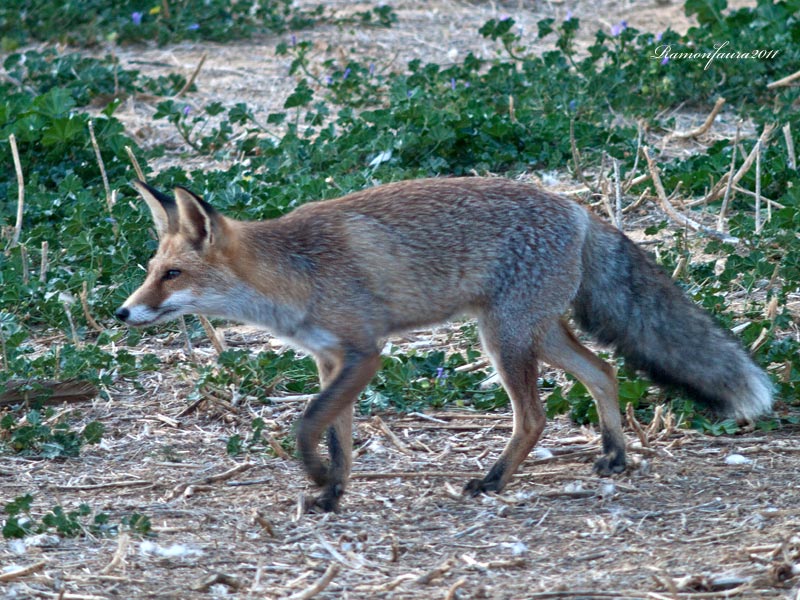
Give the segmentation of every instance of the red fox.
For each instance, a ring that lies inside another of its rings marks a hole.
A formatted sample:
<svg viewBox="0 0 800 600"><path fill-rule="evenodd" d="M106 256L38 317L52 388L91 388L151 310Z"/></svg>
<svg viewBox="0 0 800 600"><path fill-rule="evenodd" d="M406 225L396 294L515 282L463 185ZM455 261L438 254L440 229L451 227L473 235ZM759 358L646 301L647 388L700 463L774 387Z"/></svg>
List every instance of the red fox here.
<svg viewBox="0 0 800 600"><path fill-rule="evenodd" d="M332 200L306 204L277 219L257 223L228 219L186 188L175 188L174 199L140 182L133 183L150 208L160 241L144 282L115 313L130 326L149 326L189 312L258 324L315 356L322 390L306 407L297 431L297 447L307 474L323 490L314 503L324 511L336 511L351 471L353 404L379 368L382 341L393 333L466 315L476 317L481 341L513 403L513 433L504 450L485 477L467 482L465 493L501 491L542 434L546 418L537 390L538 360L572 373L590 392L598 406L603 454L594 467L602 476L623 471L626 465L615 370L580 343L566 321L568 310L581 329L623 354L628 364L647 373L657 383L677 386L726 416L749 419L771 411L772 383L740 344L706 312L691 302L645 252L619 231L570 200L521 182L476 177L415 180L384 185ZM328 462L322 460L317 446L327 432Z"/></svg>

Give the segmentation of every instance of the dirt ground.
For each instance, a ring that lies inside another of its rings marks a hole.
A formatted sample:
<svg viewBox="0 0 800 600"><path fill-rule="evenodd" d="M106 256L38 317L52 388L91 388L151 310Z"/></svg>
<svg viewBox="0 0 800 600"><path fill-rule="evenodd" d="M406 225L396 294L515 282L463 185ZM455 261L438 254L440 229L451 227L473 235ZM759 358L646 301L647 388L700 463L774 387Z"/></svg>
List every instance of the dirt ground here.
<svg viewBox="0 0 800 600"><path fill-rule="evenodd" d="M80 409L83 420L100 420L107 429L101 445L85 447L78 459L45 461L0 455L0 503L31 492L36 515L58 504L71 511L84 502L116 521L137 512L151 517L155 537L65 538L48 535L0 544L0 597L73 599L128 598L651 598L800 598L800 510L797 506L800 447L793 430L711 438L664 422L638 434L628 428L631 469L615 478L594 477L590 468L600 449L596 433L559 418L550 423L538 448L503 494L466 499L459 494L466 479L484 474L510 435L511 414L456 411L357 418L355 472L339 514L303 514L303 497L315 493L296 460L259 454L231 459L224 448L231 434L248 435L252 418L262 417L275 440L290 436L304 405L303 398L280 398L269 404L203 402L187 413L193 376L181 335L146 335L137 350L159 354L164 369L141 377L139 390L124 381ZM414 57L446 63L470 51L487 55L495 51L476 31L487 19L509 13L527 31L535 32L535 21L548 16L563 18L569 10L582 19L584 33L625 20L640 29L687 28L680 5L637 2L414 2L393 2L400 21L392 30L355 30L324 26L296 35L314 41L318 60L351 52L397 69ZM287 59L273 54L279 36L223 45L186 45L118 50L122 62L153 76L175 71L190 74L204 52L207 58L189 102L244 102L264 113L279 107L292 88ZM142 144L165 144L171 150L159 165L203 166L199 159L186 159L177 134L166 123L150 121L157 102L131 97L118 114ZM257 351L276 344L265 334L234 326L225 332L227 340ZM449 329L411 333L399 342L435 345ZM216 353L207 341L194 346L194 361L212 362ZM31 567L28 575L9 576L9 570ZM343 10L371 8L339 2Z"/></svg>

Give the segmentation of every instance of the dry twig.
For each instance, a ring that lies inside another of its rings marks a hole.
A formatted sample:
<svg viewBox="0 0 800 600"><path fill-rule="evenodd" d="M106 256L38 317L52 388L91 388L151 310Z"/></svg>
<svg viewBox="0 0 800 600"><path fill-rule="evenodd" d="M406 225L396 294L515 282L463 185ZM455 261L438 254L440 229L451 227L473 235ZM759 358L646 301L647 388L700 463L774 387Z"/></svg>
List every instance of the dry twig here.
<svg viewBox="0 0 800 600"><path fill-rule="evenodd" d="M94 131L93 121L90 119L88 122L88 127L91 141L96 157L101 174L106 196L107 209L111 216L113 203L109 182L104 163Z"/></svg>
<svg viewBox="0 0 800 600"><path fill-rule="evenodd" d="M382 419L377 415L372 418L372 424L376 426L392 443L400 452L406 455L412 455L413 453L399 438L394 432L392 432Z"/></svg>
<svg viewBox="0 0 800 600"><path fill-rule="evenodd" d="M719 97L714 106L703 124L691 130L683 132L675 132L669 135L665 138L665 142L674 139L682 140L684 139L695 138L708 131L713 124L714 120L719 113L722 107L726 102L725 98Z"/></svg>
<svg viewBox="0 0 800 600"><path fill-rule="evenodd" d="M643 147L642 151L645 155L660 205L669 218L678 224L687 228L704 233L730 243L738 243L738 239L718 231L706 227L698 223L692 219L678 212L671 204L668 199L662 183L660 179L658 168L651 156L647 147Z"/></svg>
<svg viewBox="0 0 800 600"><path fill-rule="evenodd" d="M101 571L102 574L106 574L116 569L121 565L123 565L130 541L130 536L124 532L119 535L117 548L110 562Z"/></svg>
<svg viewBox="0 0 800 600"><path fill-rule="evenodd" d="M306 600L311 598L323 591L337 575L339 571L338 563L332 562L328 567L324 573L312 586L292 595L288 597L288 600Z"/></svg>
<svg viewBox="0 0 800 600"><path fill-rule="evenodd" d="M41 561L28 566L16 570L0 573L0 582L8 582L23 577L41 570L46 566L47 562L45 561Z"/></svg>
<svg viewBox="0 0 800 600"><path fill-rule="evenodd" d="M207 53L204 53L201 57L199 62L197 66L190 77L182 88L178 92L174 97L175 99L182 97L190 88L195 81L207 57Z"/></svg>
<svg viewBox="0 0 800 600"><path fill-rule="evenodd" d="M629 425L637 435L643 447L648 448L650 447L648 436L635 416L632 403L628 403L626 407L626 418Z"/></svg>
<svg viewBox="0 0 800 600"><path fill-rule="evenodd" d="M773 89L779 87L785 86L800 78L800 70L787 76L775 81L771 82L766 85L767 89Z"/></svg>
<svg viewBox="0 0 800 600"><path fill-rule="evenodd" d="M83 313L88 325L94 330L101 333L105 330L98 324L91 314L88 304L88 297L87 282L83 280L82 286L82 290L79 296L81 302Z"/></svg>
<svg viewBox="0 0 800 600"><path fill-rule="evenodd" d="M22 227L22 222L24 207L24 179L18 150L15 135L11 134L9 138L16 175L18 187L18 197L16 221L9 247L13 248L19 243Z"/></svg>

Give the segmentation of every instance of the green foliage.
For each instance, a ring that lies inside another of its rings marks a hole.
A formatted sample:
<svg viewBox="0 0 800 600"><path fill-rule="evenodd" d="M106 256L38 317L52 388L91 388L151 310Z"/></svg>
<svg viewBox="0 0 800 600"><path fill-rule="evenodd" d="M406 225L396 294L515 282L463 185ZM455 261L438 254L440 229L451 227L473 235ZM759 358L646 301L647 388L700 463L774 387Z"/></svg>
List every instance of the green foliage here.
<svg viewBox="0 0 800 600"><path fill-rule="evenodd" d="M244 350L227 350L220 355L215 365L202 368L197 376L195 390L191 398L197 398L208 391L235 389L238 396L251 396L258 400L279 392L298 394L309 393L317 390L318 386L316 367L312 358L308 357L301 358L290 350L280 354L273 352L261 352L253 357Z"/></svg>
<svg viewBox="0 0 800 600"><path fill-rule="evenodd" d="M245 439L239 434L234 434L228 440L226 448L229 455L236 456L248 452L254 452L258 450L274 455L275 452L268 440L263 435L266 424L262 418L254 418L251 423L251 432ZM280 442L282 449L288 453L294 452L294 443L292 439L285 437Z"/></svg>
<svg viewBox="0 0 800 600"><path fill-rule="evenodd" d="M93 444L98 443L102 437L104 428L101 423L94 421L86 425L81 433L70 430L68 422L60 421L51 426L45 422L50 420L55 414L54 409L47 409L43 415L41 410L34 409L27 412L17 423L12 413L5 414L0 420L0 439L6 439L10 448L16 452L26 456L36 456L49 459L71 457L77 456L83 443Z"/></svg>
<svg viewBox="0 0 800 600"><path fill-rule="evenodd" d="M16 498L5 505L4 511L7 516L2 531L3 537L7 539L20 538L30 535L46 533L53 533L66 538L71 538L86 535L97 536L116 535L121 527L126 530L141 535L149 535L151 527L149 518L136 513L122 518L119 524L112 524L107 513L97 513L92 516L92 508L86 504L82 504L75 510L66 512L62 506L54 506L38 520L33 515L33 496L28 494Z"/></svg>
<svg viewBox="0 0 800 600"><path fill-rule="evenodd" d="M0 34L4 48L8 49L33 40L54 41L76 45L91 45L105 41L130 42L156 41L160 44L185 40L202 40L225 41L248 36L259 31L282 31L289 27L308 25L308 17L293 9L289 0L260 1L242 0L233 3L220 0L187 0L181 3L137 0L125 0L111 3L100 0L74 0L63 2L44 0L37 2L34 8L28 0L6 0L0 10Z"/></svg>
<svg viewBox="0 0 800 600"><path fill-rule="evenodd" d="M292 0L238 0L234 2L223 0L184 0L180 3L155 0L122 0L114 2L99 0L40 0L33 5L29 0L5 0L0 8L0 45L3 50L12 50L23 44L35 41L50 41L75 45L91 46L105 42L127 43L156 42L161 45L187 40L224 42L249 37L257 33L276 32L307 27L319 22L331 22L341 26L348 25L390 27L398 18L389 5L382 5L344 17L327 14L322 3L311 11L294 7Z"/></svg>
<svg viewBox="0 0 800 600"><path fill-rule="evenodd" d="M476 359L479 352L469 351L466 356L459 353L447 355L440 350L423 355L398 353L383 357L382 367L365 392L360 403L360 410L365 413L393 408L410 411L427 408L460 407L468 406L481 410L490 410L508 405L509 400L504 389L498 385L484 390L481 385L489 376L486 371L457 372L456 368Z"/></svg>

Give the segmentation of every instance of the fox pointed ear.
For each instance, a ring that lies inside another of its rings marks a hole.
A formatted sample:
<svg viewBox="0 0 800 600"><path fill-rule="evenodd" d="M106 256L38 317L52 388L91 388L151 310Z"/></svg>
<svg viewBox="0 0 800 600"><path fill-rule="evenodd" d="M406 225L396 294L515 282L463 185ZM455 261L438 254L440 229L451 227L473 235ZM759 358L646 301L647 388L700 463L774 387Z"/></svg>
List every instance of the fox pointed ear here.
<svg viewBox="0 0 800 600"><path fill-rule="evenodd" d="M176 202L171 198L160 192L154 188L139 180L136 180L131 183L135 187L150 209L159 239L168 233L175 233L178 229L178 210Z"/></svg>
<svg viewBox="0 0 800 600"><path fill-rule="evenodd" d="M218 216L214 208L204 200L187 189L182 187L175 187L175 197L178 209L179 230L197 246L214 243L214 229Z"/></svg>

